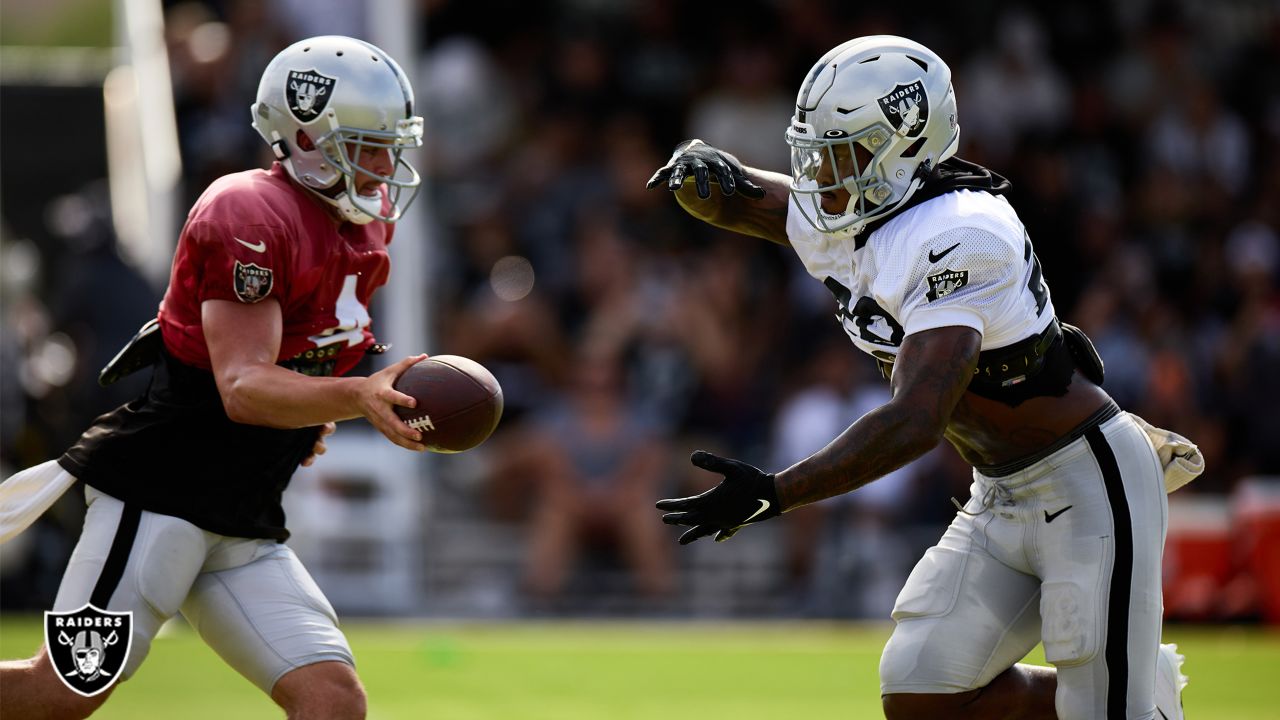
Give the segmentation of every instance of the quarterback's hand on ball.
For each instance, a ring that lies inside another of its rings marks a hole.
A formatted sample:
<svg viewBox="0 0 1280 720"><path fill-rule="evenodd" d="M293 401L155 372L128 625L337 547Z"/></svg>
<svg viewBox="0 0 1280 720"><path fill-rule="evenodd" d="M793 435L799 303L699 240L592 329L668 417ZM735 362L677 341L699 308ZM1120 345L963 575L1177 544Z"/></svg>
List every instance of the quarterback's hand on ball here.
<svg viewBox="0 0 1280 720"><path fill-rule="evenodd" d="M300 464L305 467L313 464L318 455L323 455L326 451L325 437L332 434L336 431L336 422L327 422L320 426L318 434L311 453Z"/></svg>
<svg viewBox="0 0 1280 720"><path fill-rule="evenodd" d="M650 190L665 180L670 191L677 191L691 173L694 179L698 196L703 199L711 197L710 181L719 184L722 194L728 196L738 192L747 197L758 199L765 196L765 190L748 179L736 157L710 146L697 138L679 143L667 164L657 170L645 187Z"/></svg>
<svg viewBox="0 0 1280 720"><path fill-rule="evenodd" d="M396 445L415 451L425 451L426 446L420 442L422 438L421 433L404 422L394 411L394 406L413 408L417 403L413 397L394 389L393 383L409 367L427 358L426 353L407 357L367 377L358 394L357 404L361 413L375 428Z"/></svg>
<svg viewBox="0 0 1280 720"><path fill-rule="evenodd" d="M698 539L714 534L717 542L729 539L743 526L778 516L781 512L772 473L765 473L752 465L699 450L691 454L691 462L697 467L723 475L724 479L719 485L699 495L685 498L660 500L655 504L658 509L668 511L662 519L665 524L691 526L679 539L680 544L686 545Z"/></svg>

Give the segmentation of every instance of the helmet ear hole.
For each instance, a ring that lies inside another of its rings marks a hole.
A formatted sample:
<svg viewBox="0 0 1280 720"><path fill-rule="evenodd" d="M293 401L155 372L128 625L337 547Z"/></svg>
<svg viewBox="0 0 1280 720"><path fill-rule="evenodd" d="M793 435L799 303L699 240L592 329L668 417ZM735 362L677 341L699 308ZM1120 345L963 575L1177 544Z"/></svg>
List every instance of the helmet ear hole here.
<svg viewBox="0 0 1280 720"><path fill-rule="evenodd" d="M310 137L302 130L300 129L296 131L295 142L299 149L307 152L315 150L316 147Z"/></svg>
<svg viewBox="0 0 1280 720"><path fill-rule="evenodd" d="M875 155L873 151L864 146L862 142L851 143L855 158L860 173L865 171L873 162Z"/></svg>
<svg viewBox="0 0 1280 720"><path fill-rule="evenodd" d="M924 134L913 143L900 154L900 157L905 158L915 158L919 151L928 139Z"/></svg>

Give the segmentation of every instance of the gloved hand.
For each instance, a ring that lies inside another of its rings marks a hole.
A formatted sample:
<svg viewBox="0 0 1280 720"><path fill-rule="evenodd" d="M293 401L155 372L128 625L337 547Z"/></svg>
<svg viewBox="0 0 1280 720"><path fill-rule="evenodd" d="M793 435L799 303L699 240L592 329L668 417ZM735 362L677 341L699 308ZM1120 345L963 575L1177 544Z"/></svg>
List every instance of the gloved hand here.
<svg viewBox="0 0 1280 720"><path fill-rule="evenodd" d="M1197 445L1186 438L1171 431L1153 426L1142 418L1134 414L1129 414L1148 436L1164 469L1164 479L1167 493L1171 493L1190 482L1203 473L1205 466L1204 459Z"/></svg>
<svg viewBox="0 0 1280 720"><path fill-rule="evenodd" d="M692 526L678 540L683 546L714 533L717 543L729 539L743 526L763 521L781 514L773 474L763 472L752 465L699 450L691 454L691 462L697 467L724 475L724 480L714 488L696 496L658 501L656 507L667 512L662 519L665 524Z"/></svg>
<svg viewBox="0 0 1280 720"><path fill-rule="evenodd" d="M648 182L645 188L652 189L665 180L670 191L679 190L688 175L692 172L698 196L703 199L710 198L710 181L718 183L723 195L728 196L740 191L746 197L757 199L765 197L765 190L748 179L736 157L710 146L697 138L679 143L666 165L658 169Z"/></svg>

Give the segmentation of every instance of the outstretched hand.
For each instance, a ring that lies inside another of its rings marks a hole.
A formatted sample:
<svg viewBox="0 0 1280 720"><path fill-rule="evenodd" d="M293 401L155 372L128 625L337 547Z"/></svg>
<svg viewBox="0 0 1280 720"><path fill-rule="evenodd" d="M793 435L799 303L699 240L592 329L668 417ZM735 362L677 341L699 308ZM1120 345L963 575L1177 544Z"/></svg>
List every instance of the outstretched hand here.
<svg viewBox="0 0 1280 720"><path fill-rule="evenodd" d="M645 187L650 190L666 180L668 190L677 191L691 173L694 179L698 196L704 200L711 196L710 184L713 180L719 185L723 196L729 196L738 192L747 197L757 199L765 197L765 190L748 178L736 157L710 146L697 138L679 143L667 164L657 170Z"/></svg>
<svg viewBox="0 0 1280 720"><path fill-rule="evenodd" d="M692 454L690 460L695 466L724 476L723 481L712 489L692 497L659 500L655 506L660 510L669 511L661 518L665 524L691 526L678 540L682 546L713 534L717 543L729 539L743 526L763 521L781 514L773 474L765 473L752 465L699 450Z"/></svg>

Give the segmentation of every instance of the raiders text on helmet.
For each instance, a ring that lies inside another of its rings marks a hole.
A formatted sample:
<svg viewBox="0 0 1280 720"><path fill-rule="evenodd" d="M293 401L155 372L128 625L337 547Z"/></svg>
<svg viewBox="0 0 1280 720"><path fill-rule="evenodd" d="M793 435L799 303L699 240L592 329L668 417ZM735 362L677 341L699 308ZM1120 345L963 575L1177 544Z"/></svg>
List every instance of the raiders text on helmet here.
<svg viewBox="0 0 1280 720"><path fill-rule="evenodd" d="M955 98L949 69L939 57L920 44L905 38L881 35L854 39L829 51L809 72L798 94L795 114L785 135L792 154L792 195L806 220L821 232L856 235L869 222L895 211L920 187L928 170L955 154L959 140ZM838 214L827 213L821 206L822 193L843 189L851 193L848 205ZM855 146L860 146L869 160L861 162Z"/></svg>
<svg viewBox="0 0 1280 720"><path fill-rule="evenodd" d="M300 41L280 52L263 72L252 113L252 123L293 178L339 210L345 220L361 224L376 220L395 223L416 195L421 181L417 171L402 156L404 149L422 146L423 119L414 114L414 93L399 65L379 48L360 40L339 36L323 36ZM362 149L390 150L393 162L390 176L374 174L356 164ZM385 185L390 208L384 208L383 195L361 196L355 189L359 174L369 175ZM315 149L303 150L298 144L299 131L308 137Z"/></svg>

